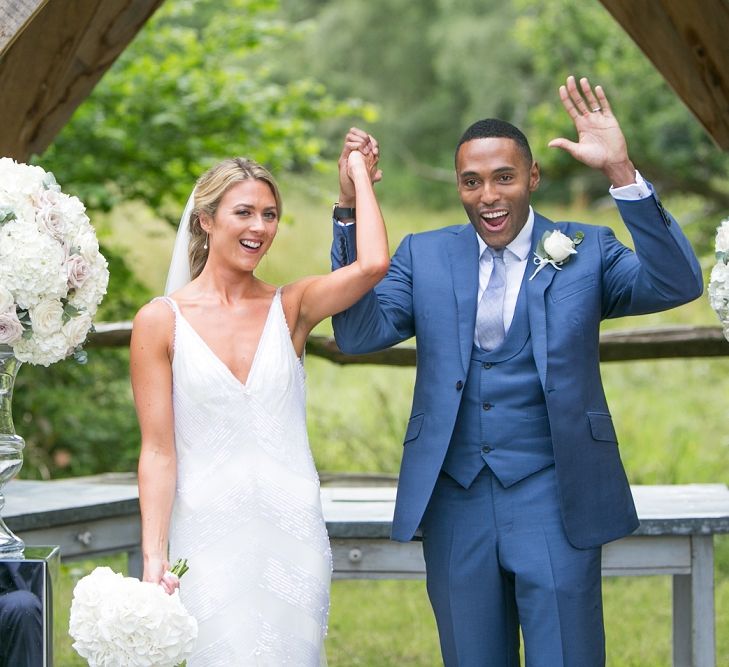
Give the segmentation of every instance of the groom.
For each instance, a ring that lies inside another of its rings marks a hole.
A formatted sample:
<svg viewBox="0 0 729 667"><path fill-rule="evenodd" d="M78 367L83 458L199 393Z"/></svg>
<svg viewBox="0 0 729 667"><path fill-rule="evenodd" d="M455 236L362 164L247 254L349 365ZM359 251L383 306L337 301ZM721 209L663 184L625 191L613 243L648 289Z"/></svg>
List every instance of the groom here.
<svg viewBox="0 0 729 667"><path fill-rule="evenodd" d="M550 144L605 175L623 220L633 238L634 251L621 244L608 228L570 222L555 223L534 212L529 201L541 178L525 136L511 124L491 118L469 126L458 144L455 157L457 190L471 224L406 236L397 250L386 278L357 304L333 319L337 343L347 354L374 351L416 336L417 374L411 417L406 431L392 533L394 540L406 541L422 530L428 592L437 621L444 664L448 667L518 667L520 626L528 667L597 667L605 664L601 593L601 545L635 531L638 522L599 373L599 325L603 319L665 310L699 297L703 288L699 264L681 230L629 159L625 140L602 89L569 76L559 95L577 130L578 142L555 138ZM351 194L344 179L334 215L333 267L352 263L356 253ZM373 139L360 132L361 142L377 150ZM343 156L357 143L351 134Z"/></svg>

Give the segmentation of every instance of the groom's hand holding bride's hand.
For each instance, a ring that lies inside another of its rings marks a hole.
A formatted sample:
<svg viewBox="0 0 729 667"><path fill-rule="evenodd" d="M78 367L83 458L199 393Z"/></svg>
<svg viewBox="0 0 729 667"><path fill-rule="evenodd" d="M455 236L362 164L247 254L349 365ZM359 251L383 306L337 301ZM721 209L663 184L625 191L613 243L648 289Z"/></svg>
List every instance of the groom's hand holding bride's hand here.
<svg viewBox="0 0 729 667"><path fill-rule="evenodd" d="M338 202L341 207L351 208L355 206L355 188L349 174L349 156L354 151L358 151L365 159L372 183L378 182L382 177L382 172L378 169L379 147L377 142L371 134L353 126L346 135L341 153L338 160L340 192Z"/></svg>

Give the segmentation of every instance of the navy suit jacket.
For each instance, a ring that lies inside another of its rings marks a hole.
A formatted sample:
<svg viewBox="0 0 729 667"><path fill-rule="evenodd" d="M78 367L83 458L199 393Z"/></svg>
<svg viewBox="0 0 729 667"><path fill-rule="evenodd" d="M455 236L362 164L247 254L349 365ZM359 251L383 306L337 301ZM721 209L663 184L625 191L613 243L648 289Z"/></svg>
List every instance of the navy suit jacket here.
<svg viewBox="0 0 729 667"><path fill-rule="evenodd" d="M640 201L616 201L622 217L634 240L635 252L619 242L609 228L570 222L555 223L536 213L531 250L546 231L558 229L572 238L581 230L585 238L561 271L547 265L527 285L526 294L534 357L545 396L550 421L563 522L569 540L576 548L590 548L632 533L639 525L630 489L618 451L617 439L602 386L599 367L599 326L602 319L665 310L699 297L703 287L699 263L680 228L654 194ZM478 280L478 244L474 228L469 224L406 236L394 255L389 272L379 285L352 307L332 318L336 340L342 352L356 354L383 349L415 336L417 348L417 372L411 416L406 430L392 533L393 540L410 541L419 525L443 463L457 415L474 337ZM355 227L334 224L333 269L351 262L356 258ZM528 263L525 280L533 273L534 264Z"/></svg>

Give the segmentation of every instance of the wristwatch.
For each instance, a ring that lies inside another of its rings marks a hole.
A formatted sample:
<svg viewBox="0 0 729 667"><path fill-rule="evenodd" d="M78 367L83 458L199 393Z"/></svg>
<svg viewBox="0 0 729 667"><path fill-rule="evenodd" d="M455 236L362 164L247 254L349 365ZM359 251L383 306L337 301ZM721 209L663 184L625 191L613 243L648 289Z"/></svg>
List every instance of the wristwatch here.
<svg viewBox="0 0 729 667"><path fill-rule="evenodd" d="M356 216L354 207L340 207L337 201L333 206L332 215L335 220L339 222L345 223L354 222Z"/></svg>

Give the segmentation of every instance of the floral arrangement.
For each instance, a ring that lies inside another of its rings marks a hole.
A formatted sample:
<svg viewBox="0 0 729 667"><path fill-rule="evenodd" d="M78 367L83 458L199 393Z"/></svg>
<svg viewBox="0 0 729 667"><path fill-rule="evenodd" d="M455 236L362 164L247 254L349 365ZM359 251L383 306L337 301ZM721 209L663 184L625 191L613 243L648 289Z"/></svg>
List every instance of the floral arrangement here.
<svg viewBox="0 0 729 667"><path fill-rule="evenodd" d="M74 589L70 615L69 633L74 640L73 647L80 656L87 660L90 667L175 667L191 654L198 632L197 621L184 609L177 590L169 596L160 585L141 581L115 573L109 567L98 567L90 574L79 580ZM188 567L178 561L172 569L172 573L181 576Z"/></svg>
<svg viewBox="0 0 729 667"><path fill-rule="evenodd" d="M540 240L534 253L534 263L537 267L529 279L532 280L545 266L549 265L553 266L556 270L561 270L561 266L569 261L570 257L574 254L577 254L576 246L580 244L584 238L584 233L580 232L576 233L574 238L570 238L557 229L551 232L547 231Z"/></svg>
<svg viewBox="0 0 729 667"><path fill-rule="evenodd" d="M717 229L715 244L716 257L717 261L711 272L708 288L708 295L711 307L716 311L722 325L725 338L729 341L729 218L725 218Z"/></svg>
<svg viewBox="0 0 729 667"><path fill-rule="evenodd" d="M52 174L39 167L18 163L9 158L0 158L0 344L11 345L14 355L21 361L47 366L74 353L78 361L85 361L82 345L92 327L92 319L107 289L109 274L106 261L101 253L94 230L79 199L62 193Z"/></svg>

